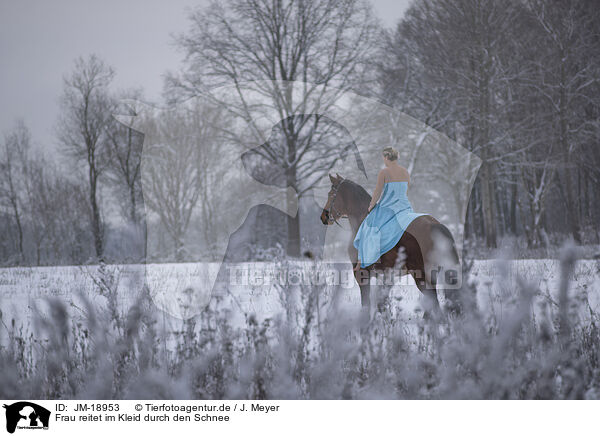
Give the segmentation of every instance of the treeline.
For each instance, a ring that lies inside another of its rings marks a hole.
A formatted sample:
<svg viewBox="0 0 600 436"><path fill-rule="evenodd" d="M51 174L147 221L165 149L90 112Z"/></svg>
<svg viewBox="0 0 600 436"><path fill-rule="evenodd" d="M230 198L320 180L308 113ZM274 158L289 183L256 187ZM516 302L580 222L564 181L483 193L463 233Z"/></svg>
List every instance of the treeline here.
<svg viewBox="0 0 600 436"><path fill-rule="evenodd" d="M141 98L141 90L132 90L116 93L109 89L115 73L104 61L93 55L75 60L74 68L64 79L60 113L56 126L59 148L53 154L41 144L35 144L23 120L17 121L14 128L3 136L0 165L0 221L3 237L0 241L0 262L6 265L25 264L29 265L74 264L94 262L101 258L123 261L139 261L144 254L143 232L144 222L140 180L140 170L143 136L115 120L112 114L120 112L119 102L124 98ZM101 197L109 200L102 206Z"/></svg>
<svg viewBox="0 0 600 436"><path fill-rule="evenodd" d="M467 215L466 236L487 247L496 247L503 235L515 235L526 240L529 246L549 245L569 235L580 243L599 243L600 233L600 59L600 9L596 0L416 0L393 32L388 32L381 57L379 84L384 101L440 130L479 156L483 163L473 190Z"/></svg>
<svg viewBox="0 0 600 436"><path fill-rule="evenodd" d="M505 235L514 235L530 247L551 246L568 236L583 244L600 243L600 36L600 10L594 0L415 0L394 29L382 30L369 5L358 0L343 2L320 0L280 2L272 9L267 1L230 0L229 7L198 9L190 12L191 29L176 40L187 55L180 73L166 78L167 101L196 95L198 89L248 80L305 80L367 93L446 134L483 159L467 211L465 237L480 247L496 248ZM141 191L142 135L113 119L113 113L136 115L134 106L121 106L123 99L142 100L142 90L113 91L114 69L94 55L77 59L70 73L65 76L56 133L59 145L57 156L45 156L35 147L25 123L20 121L2 137L0 157L0 265L38 265L93 262L99 259L136 262L146 259L146 220L156 220L162 228L151 252L165 255L151 260L186 260L185 233L196 224L189 218L191 209L199 206L205 227L196 230L204 245L216 243L220 219L227 220L224 195L236 195L209 189L223 165L215 135L181 118L168 122L205 139L191 145L199 154L190 159L167 155L183 165L193 162L212 171L191 171L182 192L177 176L162 187ZM312 185L303 186L302 171L310 175L311 184L333 163L301 157L322 154L314 138L330 134L316 118L285 119L281 126L281 144L267 143L259 152L281 169L289 184L304 194ZM288 222L287 231L295 241L288 253L298 253L302 231L299 220ZM285 110L285 92L275 88L271 97ZM174 204L172 199L186 198L185 202Z"/></svg>

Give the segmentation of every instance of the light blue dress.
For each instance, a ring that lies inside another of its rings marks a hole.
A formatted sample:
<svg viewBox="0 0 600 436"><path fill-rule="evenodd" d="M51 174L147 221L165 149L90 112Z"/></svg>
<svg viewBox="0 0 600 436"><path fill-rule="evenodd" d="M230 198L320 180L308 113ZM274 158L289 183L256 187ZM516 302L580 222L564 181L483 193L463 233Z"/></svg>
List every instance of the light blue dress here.
<svg viewBox="0 0 600 436"><path fill-rule="evenodd" d="M373 264L384 254L393 248L399 241L409 225L414 219L425 214L414 212L406 194L408 186L408 182L386 182L382 194L378 202L361 224L353 242L354 247L358 249L359 259L363 268Z"/></svg>

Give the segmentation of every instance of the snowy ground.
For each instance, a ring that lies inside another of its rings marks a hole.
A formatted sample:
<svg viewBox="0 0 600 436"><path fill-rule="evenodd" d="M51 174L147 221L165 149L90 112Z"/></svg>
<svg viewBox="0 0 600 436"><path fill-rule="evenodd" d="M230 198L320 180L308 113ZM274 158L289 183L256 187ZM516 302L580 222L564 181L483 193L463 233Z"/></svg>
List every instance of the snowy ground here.
<svg viewBox="0 0 600 436"><path fill-rule="evenodd" d="M181 320L198 314L209 300L211 287L219 271L219 264L179 264L108 266L114 274L118 302L122 310L126 310L133 304L144 283L147 283L154 301L161 312L167 330L174 328ZM8 326L14 318L16 325L31 329L31 318L34 306L44 311L43 297L59 297L70 306L73 316L77 317L82 306L77 294L83 293L98 307L103 306L107 300L98 291L99 272L96 266L68 266L62 267L9 268L0 269L0 305L3 323ZM536 299L536 303L557 301L556 295L560 273L559 261L547 259L535 260L512 260L504 265L493 260L476 261L473 266L471 278L476 283L478 304L489 311L502 312L502 302L519 292L518 277L522 278L529 289L539 289L541 295ZM220 293L221 300L220 307L230 308L233 325L244 322L244 314L253 313L260 319L276 314L281 311L282 292L291 292L289 287L276 285L277 277L267 274L282 271L281 264L254 263L250 264L236 264L232 276L230 265L227 273L221 276L228 280L228 293ZM592 310L600 311L600 260L582 260L577 263L571 280L570 295L581 302L584 309L589 305ZM420 305L420 294L411 278L405 277L401 283L391 288L395 303L400 306L408 323L417 316ZM338 271L337 280L340 306L349 311L358 311L360 307L360 291L351 278L351 270ZM306 264L291 265L294 270L306 269ZM288 276L287 281L293 284L299 281ZM326 286L323 299L327 299L327 290Z"/></svg>

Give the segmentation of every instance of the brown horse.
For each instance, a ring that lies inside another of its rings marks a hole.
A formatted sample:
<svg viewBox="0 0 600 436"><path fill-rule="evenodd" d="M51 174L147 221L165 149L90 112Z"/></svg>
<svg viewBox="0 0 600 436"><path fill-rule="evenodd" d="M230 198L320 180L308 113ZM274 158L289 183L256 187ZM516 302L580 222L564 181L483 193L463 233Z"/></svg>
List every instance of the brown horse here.
<svg viewBox="0 0 600 436"><path fill-rule="evenodd" d="M425 297L425 312L440 313L436 285L443 280L445 284L445 295L451 309L457 311L459 307L455 292L447 292L449 288L458 289L460 282L460 264L453 237L448 229L431 216L425 215L415 218L408 227L395 247L386 253L375 263L365 268L358 267L358 252L352 243L362 222L368 214L368 208L371 197L361 186L338 175L336 177L329 175L332 185L328 195L328 200L321 214L321 221L326 225L331 225L341 218L348 218L352 231L352 237L347 251L355 270L355 276L361 291L361 300L363 308L369 310L370 306L370 276L374 273L400 267L401 275L411 274L420 290ZM404 256L400 253L404 250Z"/></svg>

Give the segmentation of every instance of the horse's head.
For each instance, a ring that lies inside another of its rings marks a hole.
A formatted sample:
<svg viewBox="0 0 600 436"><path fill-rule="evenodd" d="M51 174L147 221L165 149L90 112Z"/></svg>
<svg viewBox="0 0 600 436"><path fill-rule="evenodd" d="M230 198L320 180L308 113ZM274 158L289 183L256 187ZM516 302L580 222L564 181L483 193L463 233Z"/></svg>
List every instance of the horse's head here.
<svg viewBox="0 0 600 436"><path fill-rule="evenodd" d="M348 212L344 200L344 195L341 195L340 188L343 189L344 184L344 180L337 172L335 177L329 174L332 186L328 194L328 199L321 214L321 220L324 225L331 225L341 218L347 216Z"/></svg>

